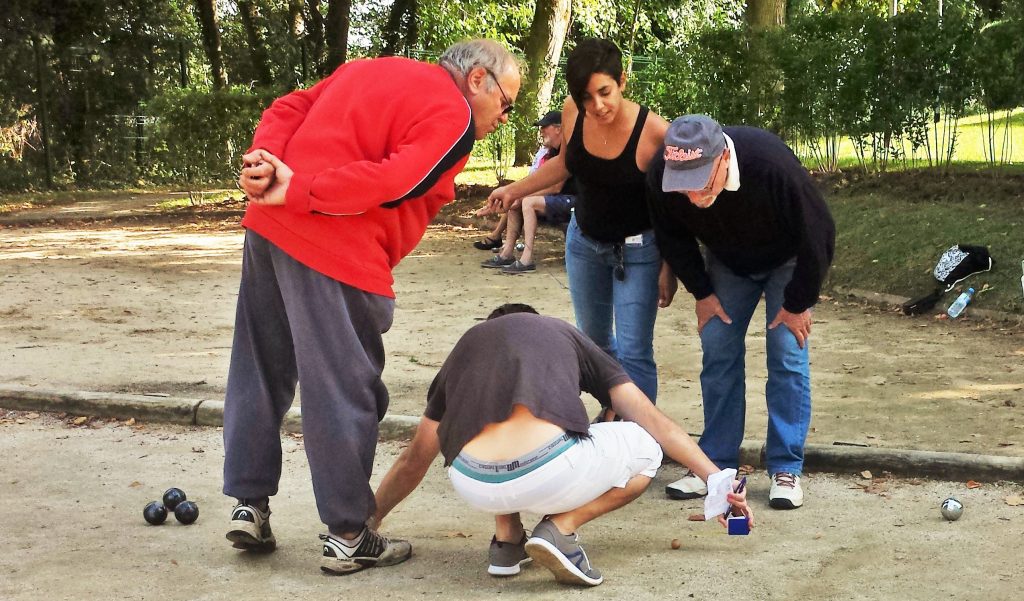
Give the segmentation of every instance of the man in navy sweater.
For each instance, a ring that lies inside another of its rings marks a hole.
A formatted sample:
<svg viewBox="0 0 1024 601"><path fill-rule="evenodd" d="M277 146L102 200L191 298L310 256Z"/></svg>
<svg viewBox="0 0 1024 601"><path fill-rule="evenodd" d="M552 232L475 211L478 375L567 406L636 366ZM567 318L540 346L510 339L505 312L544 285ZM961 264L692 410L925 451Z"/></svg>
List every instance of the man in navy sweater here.
<svg viewBox="0 0 1024 601"><path fill-rule="evenodd" d="M835 228L828 209L810 176L790 149L775 134L752 127L723 127L705 115L688 115L675 120L667 131L663 152L656 154L648 171L649 202L656 239L662 255L696 301L697 325L704 355L701 376L705 423L699 446L720 467L737 467L744 430L745 406L745 336L754 311L763 294L766 303L767 409L766 465L772 480L768 501L774 509L794 509L804 504L800 479L811 410L808 345L814 305L834 254ZM694 498L708 494L705 483L690 471L665 489L672 498Z"/></svg>

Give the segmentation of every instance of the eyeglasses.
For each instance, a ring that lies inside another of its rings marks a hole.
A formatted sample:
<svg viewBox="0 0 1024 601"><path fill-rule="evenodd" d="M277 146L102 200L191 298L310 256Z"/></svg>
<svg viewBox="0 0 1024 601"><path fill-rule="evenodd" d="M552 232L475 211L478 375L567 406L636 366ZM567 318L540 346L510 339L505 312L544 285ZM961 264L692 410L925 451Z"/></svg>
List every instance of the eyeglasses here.
<svg viewBox="0 0 1024 601"><path fill-rule="evenodd" d="M485 71L491 76L498 88L503 100L503 104L502 115L508 115L515 109L513 102L509 98L500 85L496 76L491 70L485 68Z"/></svg>
<svg viewBox="0 0 1024 601"><path fill-rule="evenodd" d="M717 164L706 186L696 192L707 193L711 192L715 185L719 175L722 165L726 159L726 153L724 153L719 156Z"/></svg>

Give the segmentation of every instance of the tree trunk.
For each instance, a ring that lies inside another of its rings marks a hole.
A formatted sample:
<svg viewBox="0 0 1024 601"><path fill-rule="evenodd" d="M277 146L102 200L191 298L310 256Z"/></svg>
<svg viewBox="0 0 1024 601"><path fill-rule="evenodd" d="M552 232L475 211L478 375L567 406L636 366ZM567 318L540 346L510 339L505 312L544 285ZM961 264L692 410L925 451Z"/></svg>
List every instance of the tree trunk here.
<svg viewBox="0 0 1024 601"><path fill-rule="evenodd" d="M179 39L178 44L179 72L180 80L180 87L187 88L189 84L188 59L188 52L184 41Z"/></svg>
<svg viewBox="0 0 1024 601"><path fill-rule="evenodd" d="M417 5L415 0L395 0L391 7L387 20L382 31L383 46L380 54L389 56L394 55L412 47L415 43L418 25L416 13Z"/></svg>
<svg viewBox="0 0 1024 601"><path fill-rule="evenodd" d="M305 13L307 38L312 44L312 62L315 68L315 71L319 73L323 55L324 45L324 34L325 24L323 16L320 10L320 0L312 0L306 3L307 9ZM308 70L304 69L304 79L308 79L309 75Z"/></svg>
<svg viewBox="0 0 1024 601"><path fill-rule="evenodd" d="M786 18L786 0L747 0L745 17L749 26L756 31L778 28L784 26Z"/></svg>
<svg viewBox="0 0 1024 601"><path fill-rule="evenodd" d="M262 85L269 86L273 84L266 47L263 34L257 22L259 17L256 7L251 0L238 0L237 3L243 26L246 32L249 48L250 59L258 79Z"/></svg>
<svg viewBox="0 0 1024 601"><path fill-rule="evenodd" d="M294 76L297 70L303 80L307 78L307 58L306 47L303 37L304 30L303 11L304 0L288 0L287 11L287 27L292 47L299 53L299 64L295 65L294 58L289 58L289 74L288 79L290 88L296 84ZM289 51L289 57L294 57Z"/></svg>
<svg viewBox="0 0 1024 601"><path fill-rule="evenodd" d="M215 0L195 0L196 7L199 17L203 45L210 64L214 90L227 87L227 75L223 65L220 35L217 22L216 5Z"/></svg>
<svg viewBox="0 0 1024 601"><path fill-rule="evenodd" d="M327 56L321 70L321 75L327 76L347 60L347 41L350 24L350 18L351 0L329 0L325 34L327 45Z"/></svg>
<svg viewBox="0 0 1024 601"><path fill-rule="evenodd" d="M48 115L45 84L46 80L43 73L43 60L40 37L34 32L31 37L34 54L38 101L37 114L40 125L41 141L44 156L45 166L46 188L53 189L53 170L49 134L49 119Z"/></svg>
<svg viewBox="0 0 1024 601"><path fill-rule="evenodd" d="M297 38L303 33L303 10L304 0L288 0L288 30L290 35Z"/></svg>
<svg viewBox="0 0 1024 601"><path fill-rule="evenodd" d="M750 42L749 51L751 59L761 62L765 68L758 68L753 71L750 83L755 114L750 118L757 120L751 125L758 125L769 129L778 130L778 125L772 113L777 104L776 100L782 91L784 83L778 76L770 71L770 65L763 62L770 52L763 33L783 27L786 19L786 0L747 0L745 17L750 31ZM775 131L781 135L785 132Z"/></svg>
<svg viewBox="0 0 1024 601"><path fill-rule="evenodd" d="M557 67L568 28L571 14L571 0L538 0L530 30L524 49L524 55L529 71L523 82L519 103L523 108L523 114L532 122L551 107L551 95ZM516 164L528 163L536 151L536 132L529 128L521 128L516 134Z"/></svg>

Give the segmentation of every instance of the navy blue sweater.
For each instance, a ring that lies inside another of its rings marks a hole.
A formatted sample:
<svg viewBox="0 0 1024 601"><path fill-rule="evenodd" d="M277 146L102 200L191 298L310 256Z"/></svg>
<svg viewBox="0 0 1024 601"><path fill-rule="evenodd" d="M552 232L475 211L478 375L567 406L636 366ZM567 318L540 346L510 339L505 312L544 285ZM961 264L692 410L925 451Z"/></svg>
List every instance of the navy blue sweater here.
<svg viewBox="0 0 1024 601"><path fill-rule="evenodd" d="M772 133L754 127L723 127L724 132L733 140L740 177L739 191L723 191L711 207L703 209L695 207L683 193L662 193L662 177L665 167L663 152L657 153L648 171L648 202L659 250L687 290L699 300L714 293L699 246L698 241L734 272L741 275L760 273L778 267L795 256L796 264L792 279L785 289L783 307L793 313L802 312L815 304L834 254L835 227L826 203L806 170L785 143Z"/></svg>

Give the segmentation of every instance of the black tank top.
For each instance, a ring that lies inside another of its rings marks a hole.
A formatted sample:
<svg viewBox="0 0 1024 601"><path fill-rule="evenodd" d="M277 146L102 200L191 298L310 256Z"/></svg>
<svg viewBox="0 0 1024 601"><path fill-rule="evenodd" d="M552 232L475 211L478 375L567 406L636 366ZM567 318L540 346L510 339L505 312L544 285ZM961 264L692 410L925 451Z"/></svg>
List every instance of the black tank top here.
<svg viewBox="0 0 1024 601"><path fill-rule="evenodd" d="M585 111L580 109L572 136L567 145L565 163L568 170L576 179L577 195L575 210L577 224L585 235L600 242L621 242L625 238L651 228L646 199L646 174L637 167L636 158L639 141L649 110L641 105L633 131L621 154L612 160L596 157L587 152L583 142L583 122Z"/></svg>

